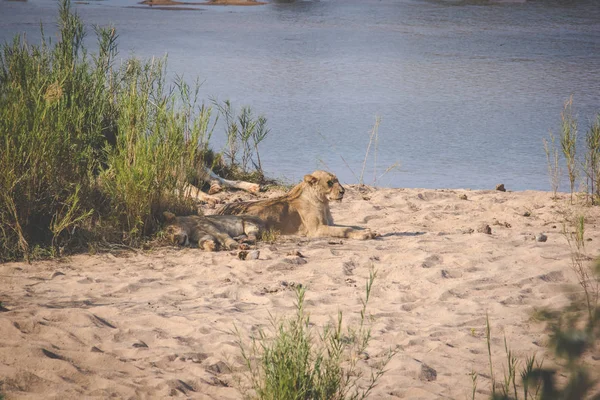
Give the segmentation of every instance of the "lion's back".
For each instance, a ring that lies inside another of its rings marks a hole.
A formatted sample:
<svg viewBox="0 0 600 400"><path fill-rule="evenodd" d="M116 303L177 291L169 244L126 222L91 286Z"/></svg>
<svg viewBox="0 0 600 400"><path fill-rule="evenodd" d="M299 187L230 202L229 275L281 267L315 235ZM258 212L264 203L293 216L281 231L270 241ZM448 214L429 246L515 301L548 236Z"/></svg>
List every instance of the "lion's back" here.
<svg viewBox="0 0 600 400"><path fill-rule="evenodd" d="M238 215L243 214L256 216L265 222L268 229L274 229L279 231L284 234L296 233L302 225L302 221L298 213L294 208L290 199L286 195L278 198L246 202L229 203L220 208L216 213L222 215Z"/></svg>

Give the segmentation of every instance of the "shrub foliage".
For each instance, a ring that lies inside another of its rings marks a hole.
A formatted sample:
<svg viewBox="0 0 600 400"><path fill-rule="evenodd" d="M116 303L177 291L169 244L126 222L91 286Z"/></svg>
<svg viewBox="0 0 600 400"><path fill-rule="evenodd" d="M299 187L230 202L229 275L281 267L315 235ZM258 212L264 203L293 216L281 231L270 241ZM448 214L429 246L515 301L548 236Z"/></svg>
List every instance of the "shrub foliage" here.
<svg viewBox="0 0 600 400"><path fill-rule="evenodd" d="M42 34L41 45L28 44L20 35L1 47L0 58L0 261L40 255L55 255L82 236L122 241L134 246L156 230L158 217L164 208L191 211L191 206L183 198L183 185L187 182L198 182L208 150L208 143L218 118L212 115L211 109L198 102L198 83L193 89L180 78L167 88L165 73L165 59L143 61L131 58L115 66L117 55L117 35L113 27L95 28L99 52L90 55L84 46L85 30L81 20L72 10L70 0L60 0L58 41L54 44ZM248 160L266 135L265 120L261 115L259 136L252 136L252 147L244 147ZM254 176L262 176L260 169Z"/></svg>

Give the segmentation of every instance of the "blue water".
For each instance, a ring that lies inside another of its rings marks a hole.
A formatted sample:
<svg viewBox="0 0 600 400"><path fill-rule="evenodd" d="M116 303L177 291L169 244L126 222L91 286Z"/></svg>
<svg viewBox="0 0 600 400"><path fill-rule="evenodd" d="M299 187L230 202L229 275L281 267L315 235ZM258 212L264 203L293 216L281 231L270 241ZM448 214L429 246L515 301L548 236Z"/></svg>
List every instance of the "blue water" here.
<svg viewBox="0 0 600 400"><path fill-rule="evenodd" d="M498 182L513 190L551 190L542 140L551 131L558 132L563 102L573 94L574 110L578 116L581 137L600 109L600 4L595 1L557 1L545 0L521 2L390 0L340 0L277 2L251 7L196 6L191 10L159 10L128 0L95 1L74 5L93 35L91 24L114 24L119 34L120 57L147 57L168 55L168 70L171 76L182 75L191 82L198 76L203 82L202 98L230 99L236 107L248 105L268 118L271 133L261 146L261 159L268 175L295 181L316 168L332 170L346 183L355 183L360 175L370 132L378 115L382 119L378 132L376 167L372 147L363 181L370 183L396 161L401 167L385 175L376 182L382 186L437 188L493 188ZM38 42L40 20L49 36L54 35L57 3L53 0L29 0L22 2L0 1L0 41L9 40L18 32L26 32L29 41ZM220 149L224 142L221 129L213 137L213 146Z"/></svg>

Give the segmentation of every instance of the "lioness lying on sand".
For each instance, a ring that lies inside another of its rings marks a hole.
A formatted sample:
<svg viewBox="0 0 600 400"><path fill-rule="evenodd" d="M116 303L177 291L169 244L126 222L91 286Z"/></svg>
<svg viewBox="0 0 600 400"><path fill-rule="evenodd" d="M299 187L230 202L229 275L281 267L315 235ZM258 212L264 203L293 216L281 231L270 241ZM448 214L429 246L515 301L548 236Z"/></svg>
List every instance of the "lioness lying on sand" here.
<svg viewBox="0 0 600 400"><path fill-rule="evenodd" d="M217 215L205 216L176 216L172 213L168 212L163 213L166 220L165 232L167 239L176 244L183 245L187 245L191 242L197 242L199 247L206 251L215 251L221 249L234 249L238 247L238 243L232 238L237 236L246 235L252 240L256 240L256 238L263 230L264 224L258 217L252 216Z"/></svg>
<svg viewBox="0 0 600 400"><path fill-rule="evenodd" d="M323 171L316 171L309 175L305 175L303 181L284 195L273 199L225 204L216 214L242 214L259 216L265 223L267 229L273 229L278 231L282 234L302 234L311 237L320 237L325 236L334 237L351 238L363 240L372 238L376 236L368 229L359 230L351 227L333 225L333 221L329 206L329 200L342 200L345 191L334 174Z"/></svg>

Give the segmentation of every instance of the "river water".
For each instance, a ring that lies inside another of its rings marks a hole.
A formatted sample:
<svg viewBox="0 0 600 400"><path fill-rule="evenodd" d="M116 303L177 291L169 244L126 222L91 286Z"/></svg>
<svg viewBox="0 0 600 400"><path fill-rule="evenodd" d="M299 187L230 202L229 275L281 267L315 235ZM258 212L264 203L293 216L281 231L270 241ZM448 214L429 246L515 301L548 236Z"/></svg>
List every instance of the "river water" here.
<svg viewBox="0 0 600 400"><path fill-rule="evenodd" d="M261 146L261 159L268 175L295 181L316 168L332 170L346 183L357 183L376 116L380 118L375 159L372 145L363 180L369 184L389 166L398 162L401 167L378 179L377 185L402 187L486 189L501 183L514 190L551 190L542 140L551 131L558 132L563 102L572 94L582 136L600 108L600 4L595 0L488 1L484 0L335 0L276 2L254 7L198 6L183 10L165 10L138 5L134 0L91 1L74 5L93 35L91 24L116 26L119 37L120 56L147 57L168 55L168 72L192 81L197 77L204 82L201 89L202 98L230 99L237 108L246 105L268 118L271 133ZM10 40L16 33L25 32L29 41L38 43L40 21L49 37L55 32L57 3L53 0L29 0L25 1L0 1L0 41ZM224 141L221 131L216 132L213 145L219 149Z"/></svg>

